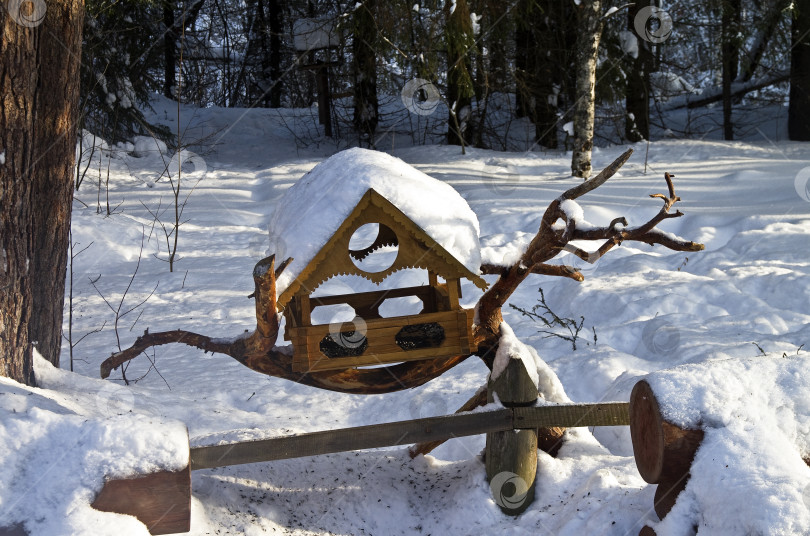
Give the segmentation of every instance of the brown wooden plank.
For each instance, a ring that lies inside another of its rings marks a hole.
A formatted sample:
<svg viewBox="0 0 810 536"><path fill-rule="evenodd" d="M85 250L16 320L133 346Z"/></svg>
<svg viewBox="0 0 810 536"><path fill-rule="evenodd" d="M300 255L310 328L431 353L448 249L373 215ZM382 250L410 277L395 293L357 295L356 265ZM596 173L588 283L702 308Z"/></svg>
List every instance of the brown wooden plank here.
<svg viewBox="0 0 810 536"><path fill-rule="evenodd" d="M456 346L447 348L432 348L409 351L407 352L400 349L394 353L365 355L354 357L336 358L310 359L310 371L332 370L338 368L343 368L359 366L372 366L386 363L411 361L442 357L450 357L458 355L462 353L460 348Z"/></svg>
<svg viewBox="0 0 810 536"><path fill-rule="evenodd" d="M374 354L378 355L398 354L402 353L404 355L413 354L416 352L424 351L424 356L429 357L432 350L436 355L441 354L445 354L451 351L461 353L461 347L458 341L458 334L456 333L451 336L446 336L445 340L438 346L434 347L405 350L395 343L393 339L389 342L376 340L376 344L369 344L368 348L363 355L369 355Z"/></svg>
<svg viewBox="0 0 810 536"><path fill-rule="evenodd" d="M364 292L350 294L315 297L311 297L312 307L341 304L347 304L356 309L359 307L364 308L370 307L375 308L382 304L386 299L413 296L419 297L424 303L434 289L426 285L416 286L384 290Z"/></svg>
<svg viewBox="0 0 810 536"><path fill-rule="evenodd" d="M434 322L441 323L452 322L456 322L456 317L457 311L442 311L440 312L375 319L364 319L367 330L373 330L379 328L420 324ZM320 336L319 340L323 337L336 329L332 324L320 324L318 325L296 328L296 333L305 334L307 337ZM351 322L345 322L345 329L349 330L352 326Z"/></svg>
<svg viewBox="0 0 810 536"><path fill-rule="evenodd" d="M183 470L175 472L164 471L148 475L124 479L108 480L92 504L93 508L102 511L131 515L146 525L150 533L154 535L186 532L190 531L190 515L191 493L190 465Z"/></svg>
<svg viewBox="0 0 810 536"><path fill-rule="evenodd" d="M451 309L456 310L459 308L460 290L460 284L459 279L453 278L447 280L447 286L449 302Z"/></svg>
<svg viewBox="0 0 810 536"><path fill-rule="evenodd" d="M629 411L629 404L621 402L613 402L609 403L558 405L552 405L532 407L515 407L515 429L522 429L558 427L570 428L572 427L611 426L626 425L630 424Z"/></svg>
<svg viewBox="0 0 810 536"><path fill-rule="evenodd" d="M487 412L471 413L421 419L303 434L292 436L206 447L191 448L191 470L232 465L301 457L363 449L402 445L418 442L481 434L491 431L512 429L512 414L509 408Z"/></svg>
<svg viewBox="0 0 810 536"><path fill-rule="evenodd" d="M302 294L299 299L301 325L306 326L311 324L311 308L310 299L307 294Z"/></svg>

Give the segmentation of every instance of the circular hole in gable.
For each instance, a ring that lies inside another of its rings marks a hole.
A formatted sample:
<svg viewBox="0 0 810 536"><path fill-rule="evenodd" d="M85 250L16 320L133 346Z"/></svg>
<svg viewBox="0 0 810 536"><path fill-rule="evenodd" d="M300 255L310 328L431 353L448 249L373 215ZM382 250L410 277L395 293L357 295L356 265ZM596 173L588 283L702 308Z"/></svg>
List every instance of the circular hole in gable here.
<svg viewBox="0 0 810 536"><path fill-rule="evenodd" d="M397 235L389 227L378 223L369 223L361 226L353 233L349 243L349 254L352 261L358 269L370 273L377 273L389 269L395 262L399 252Z"/></svg>

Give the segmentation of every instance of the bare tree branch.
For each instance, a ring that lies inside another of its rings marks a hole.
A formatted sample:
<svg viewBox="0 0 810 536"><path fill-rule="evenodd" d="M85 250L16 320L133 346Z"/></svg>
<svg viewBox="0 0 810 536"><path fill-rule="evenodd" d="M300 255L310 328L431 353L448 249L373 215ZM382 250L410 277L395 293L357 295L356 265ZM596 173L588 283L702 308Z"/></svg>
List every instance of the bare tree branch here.
<svg viewBox="0 0 810 536"><path fill-rule="evenodd" d="M702 245L676 238L657 230L655 225L667 219L682 216L680 212L670 212L677 200L671 174L666 174L667 194L652 195L664 201L661 210L647 222L635 228L627 228L627 220L622 217L614 219L607 227L580 229L575 218L561 208L563 202L576 199L604 184L630 157L632 150L628 150L595 177L566 191L551 203L541 218L539 230L519 260L512 266L482 265L481 272L500 276L478 301L478 322L473 328L473 341L479 357L491 368L499 340L502 320L501 308L518 286L531 274L565 277L580 281L584 279L583 274L570 266L547 263L565 250L588 262L593 262L626 239L661 245L675 250L696 251L703 249ZM292 259L286 259L275 269L275 258L271 256L257 263L253 271L256 330L226 341L183 330L154 333L144 332L130 348L114 354L101 364L101 376L107 377L111 370L136 357L149 348L171 343L180 343L229 356L255 371L319 388L342 392L367 394L392 392L421 385L440 375L471 356L461 355L448 358L410 362L370 369L349 369L307 373L294 372L292 368L292 348L275 346L279 330L279 317L276 307L276 280ZM594 240L603 242L595 252L591 253L570 244L571 240Z"/></svg>

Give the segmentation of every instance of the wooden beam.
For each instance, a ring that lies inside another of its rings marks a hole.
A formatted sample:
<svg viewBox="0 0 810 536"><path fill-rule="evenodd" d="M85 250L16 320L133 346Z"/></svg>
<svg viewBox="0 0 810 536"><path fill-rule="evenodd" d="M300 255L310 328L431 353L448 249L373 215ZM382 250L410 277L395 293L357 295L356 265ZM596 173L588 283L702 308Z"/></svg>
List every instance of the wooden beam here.
<svg viewBox="0 0 810 536"><path fill-rule="evenodd" d="M318 432L221 445L196 447L191 449L191 470L310 456L347 451L434 441L515 429L535 429L539 427L564 427L616 425L626 424L627 403L603 403L601 404L563 405L507 408L473 413L464 413L452 415Z"/></svg>
<svg viewBox="0 0 810 536"><path fill-rule="evenodd" d="M621 402L613 402L609 403L560 405L550 405L534 407L513 407L515 418L515 429L561 427L565 428L599 426L617 426L630 424L629 411L629 404Z"/></svg>
<svg viewBox="0 0 810 536"><path fill-rule="evenodd" d="M222 445L191 448L191 469L195 470L216 467L311 456L346 451L410 444L419 442L481 434L486 432L511 429L513 425L513 416L509 408L486 412L461 414L318 432L268 439Z"/></svg>

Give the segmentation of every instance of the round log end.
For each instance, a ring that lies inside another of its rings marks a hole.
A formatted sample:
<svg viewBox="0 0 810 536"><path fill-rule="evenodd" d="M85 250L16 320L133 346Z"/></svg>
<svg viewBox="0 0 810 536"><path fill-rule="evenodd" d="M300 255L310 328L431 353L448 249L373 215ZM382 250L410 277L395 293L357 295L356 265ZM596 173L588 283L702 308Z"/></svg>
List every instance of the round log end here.
<svg viewBox="0 0 810 536"><path fill-rule="evenodd" d="M645 380L641 380L635 386L631 394L629 408L631 437L636 465L640 474L645 481L653 484L658 483L663 470L664 458L664 443L663 422L658 403L650 386Z"/></svg>

